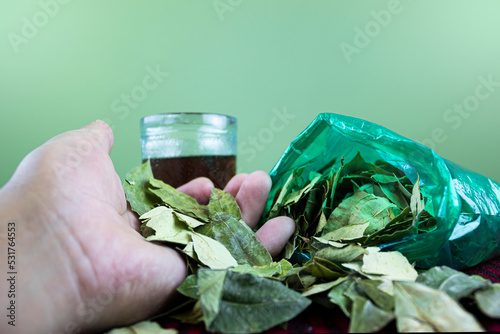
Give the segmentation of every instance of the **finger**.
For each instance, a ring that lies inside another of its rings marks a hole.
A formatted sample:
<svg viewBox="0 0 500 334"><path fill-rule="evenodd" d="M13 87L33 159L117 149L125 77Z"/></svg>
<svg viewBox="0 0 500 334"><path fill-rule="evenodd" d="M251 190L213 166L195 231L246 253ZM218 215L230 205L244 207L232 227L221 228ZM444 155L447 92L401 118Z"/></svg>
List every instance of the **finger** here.
<svg viewBox="0 0 500 334"><path fill-rule="evenodd" d="M256 171L247 176L240 186L238 193L235 198L239 206L242 213L242 218L245 223L252 228L256 226L264 209L269 192L271 188L271 180L268 174L262 171Z"/></svg>
<svg viewBox="0 0 500 334"><path fill-rule="evenodd" d="M277 256L282 250L286 244L286 243L293 234L295 230L295 224L293 220L288 217L281 216L272 219L265 223L255 234L257 238L268 250L273 257Z"/></svg>
<svg viewBox="0 0 500 334"><path fill-rule="evenodd" d="M88 131L94 135L105 150L109 154L113 146L114 138L112 130L108 124L101 120L97 120L93 122L82 127L81 129Z"/></svg>
<svg viewBox="0 0 500 334"><path fill-rule="evenodd" d="M209 200L211 192L214 187L213 182L209 179L205 177L200 177L195 179L194 179L183 185L177 188L177 190L186 194L196 199L199 204L207 204Z"/></svg>
<svg viewBox="0 0 500 334"><path fill-rule="evenodd" d="M242 184L249 174L245 173L240 173L231 178L231 180L229 181L224 189L224 191L228 192L230 194L235 198Z"/></svg>

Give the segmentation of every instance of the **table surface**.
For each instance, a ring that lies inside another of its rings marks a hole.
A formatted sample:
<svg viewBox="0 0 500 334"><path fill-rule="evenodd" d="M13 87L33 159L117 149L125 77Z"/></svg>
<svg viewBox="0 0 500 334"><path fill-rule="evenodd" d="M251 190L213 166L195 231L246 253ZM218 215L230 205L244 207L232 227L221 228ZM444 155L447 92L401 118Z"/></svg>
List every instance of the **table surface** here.
<svg viewBox="0 0 500 334"><path fill-rule="evenodd" d="M329 309L316 304L313 304L298 316L289 322L287 328L283 328L278 326L265 332L269 334L288 333L348 333L349 325L349 320L342 312L339 308ZM500 258L496 258L482 263L476 266L463 271L470 275L479 275L495 283L500 283ZM193 325L183 324L176 321L165 319L162 323L164 328L178 329L179 334L196 334L207 333L203 325ZM477 319L488 332L500 332L500 320L491 319L479 313L474 313ZM383 332L393 333L397 331L394 322L383 330Z"/></svg>

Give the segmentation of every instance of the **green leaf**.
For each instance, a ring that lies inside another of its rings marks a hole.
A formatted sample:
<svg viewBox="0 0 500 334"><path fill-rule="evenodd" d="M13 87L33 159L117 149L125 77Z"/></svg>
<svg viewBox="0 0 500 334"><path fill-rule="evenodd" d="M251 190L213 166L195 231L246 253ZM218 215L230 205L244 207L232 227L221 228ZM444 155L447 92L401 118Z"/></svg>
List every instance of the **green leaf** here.
<svg viewBox="0 0 500 334"><path fill-rule="evenodd" d="M358 190L363 191L367 193L373 194L379 196L374 192L376 191L375 186L373 183L367 183L361 186L359 186L351 180L353 182L353 186L354 186L353 190L358 191Z"/></svg>
<svg viewBox="0 0 500 334"><path fill-rule="evenodd" d="M401 192L405 197L409 199L411 198L411 194L403 184L401 181L404 178L398 178L397 183L398 183L398 187ZM407 177L405 175L404 180L406 181L405 184L411 184Z"/></svg>
<svg viewBox="0 0 500 334"><path fill-rule="evenodd" d="M224 282L227 275L227 270L216 270L200 269L197 274L198 288L198 293L203 311L204 321L207 328L209 328L219 314L223 296Z"/></svg>
<svg viewBox="0 0 500 334"><path fill-rule="evenodd" d="M163 329L157 322L151 321L144 321L139 323L138 323L129 327L121 328L114 329L106 333L108 334L176 334L179 332L174 329Z"/></svg>
<svg viewBox="0 0 500 334"><path fill-rule="evenodd" d="M489 286L490 282L477 275L470 276L464 273L455 270L445 266L438 267L434 267L419 275L416 281L432 288L438 289L446 293L451 297L456 300L469 296L475 291Z"/></svg>
<svg viewBox="0 0 500 334"><path fill-rule="evenodd" d="M474 317L463 309L460 305L445 293L414 282L394 282L395 312L398 331L402 332L433 331L451 332L482 331L484 330Z"/></svg>
<svg viewBox="0 0 500 334"><path fill-rule="evenodd" d="M195 231L196 232L204 235L213 239L215 239L215 236L213 230L213 226L215 226L211 223L207 223L196 228Z"/></svg>
<svg viewBox="0 0 500 334"><path fill-rule="evenodd" d="M413 224L412 224L416 229L417 225L417 219L424 209L424 202L421 198L421 196L419 184L419 176L417 176L417 179L413 187L412 194L410 201L410 206L413 218Z"/></svg>
<svg viewBox="0 0 500 334"><path fill-rule="evenodd" d="M374 240L381 240L382 238L386 238L382 240L392 240L391 238L396 236L400 233L404 232L405 234L407 228L405 224L411 227L411 224L407 224L405 220L411 212L410 207L407 207L389 222L387 223L385 227L373 233L366 239L366 243L371 242ZM395 231L393 230L398 229Z"/></svg>
<svg viewBox="0 0 500 334"><path fill-rule="evenodd" d="M491 318L500 319L500 284L496 283L491 285L491 286L484 289L478 290L480 291L475 292L474 297L480 310L485 314Z"/></svg>
<svg viewBox="0 0 500 334"><path fill-rule="evenodd" d="M405 209L408 205L408 203L404 194L400 192L396 185L392 184L380 184L379 186L383 193L385 197L386 197L400 209Z"/></svg>
<svg viewBox="0 0 500 334"><path fill-rule="evenodd" d="M272 257L265 247L259 242L254 233L242 220L237 220L230 215L225 213L218 213L213 216L212 228L214 234L214 238L225 246L239 264L247 264L253 266L264 266L272 263Z"/></svg>
<svg viewBox="0 0 500 334"><path fill-rule="evenodd" d="M343 294L347 297L352 301L359 297L365 298L369 298L361 287L359 283L359 279L357 278L353 278L352 284L350 284L344 292Z"/></svg>
<svg viewBox="0 0 500 334"><path fill-rule="evenodd" d="M343 248L348 246L349 244L330 240L320 237L313 237L314 242L313 243L314 247L321 249L327 246L329 246L337 248Z"/></svg>
<svg viewBox="0 0 500 334"><path fill-rule="evenodd" d="M340 227L334 230L327 233L322 234L322 238L327 240L334 241L345 241L357 239L363 237L367 228L369 227L370 222L366 222L359 224L353 224L345 226Z"/></svg>
<svg viewBox="0 0 500 334"><path fill-rule="evenodd" d="M208 205L209 215L211 219L215 214L220 213L226 213L230 215L237 220L239 220L242 218L240 209L236 201L231 194L222 190L213 187L209 201Z"/></svg>
<svg viewBox="0 0 500 334"><path fill-rule="evenodd" d="M223 281L223 289L219 304L218 313L215 319L211 323L206 323L208 331L227 333L258 333L290 320L300 313L310 304L310 300L302 296L298 293L285 287L281 282L260 277L250 274L240 274L229 271ZM218 303L211 300L217 298L217 295L206 299L214 306Z"/></svg>
<svg viewBox="0 0 500 334"><path fill-rule="evenodd" d="M382 160L378 160L374 162L373 167L374 165L374 170L379 174L383 174L390 175L395 174L399 175L400 179L404 177L404 173L400 170L392 165L386 161Z"/></svg>
<svg viewBox="0 0 500 334"><path fill-rule="evenodd" d="M358 283L361 287L367 296L379 307L385 310L389 311L394 308L394 297L379 288L383 281L375 280L359 279Z"/></svg>
<svg viewBox="0 0 500 334"><path fill-rule="evenodd" d="M195 260L199 262L199 261L194 250L194 245L192 241L190 241L182 250L183 254L184 253Z"/></svg>
<svg viewBox="0 0 500 334"><path fill-rule="evenodd" d="M324 228L327 224L327 220L325 215L324 212L321 212L320 216L319 221L316 227L315 233L314 233L315 235L321 233Z"/></svg>
<svg viewBox="0 0 500 334"><path fill-rule="evenodd" d="M319 221L324 214L322 210L322 205L325 199L326 194L324 192L325 189L321 186L310 191L309 191L302 201L296 204L298 210L303 210L303 215L308 225L307 229L304 229L305 235L309 236L316 233L316 229L321 228L316 225L320 222ZM326 215L324 219L326 220Z"/></svg>
<svg viewBox="0 0 500 334"><path fill-rule="evenodd" d="M348 276L343 276L345 277L340 277L335 280L330 281L325 283L315 284L304 290L302 294L304 297L317 294L331 290L334 287L350 279Z"/></svg>
<svg viewBox="0 0 500 334"><path fill-rule="evenodd" d="M363 234L368 235L381 229L394 218L393 209L397 207L385 198L380 197L361 191L357 191L353 195L342 201L329 217L327 226L323 230L322 236L345 226L358 225L370 223Z"/></svg>
<svg viewBox="0 0 500 334"><path fill-rule="evenodd" d="M181 284L176 290L185 296L195 299L198 299L198 285L197 276L195 275L188 275Z"/></svg>
<svg viewBox="0 0 500 334"><path fill-rule="evenodd" d="M381 252L378 247L369 247L365 249L369 253L363 256L363 264L361 268L362 273L369 274L371 278L378 276L386 279L404 281L415 281L418 275L415 269L401 253L395 251L389 252Z"/></svg>
<svg viewBox="0 0 500 334"><path fill-rule="evenodd" d="M378 183L384 183L382 184L389 183L394 183L398 182L398 178L394 175L376 174L375 174L371 176L372 180L373 180Z"/></svg>
<svg viewBox="0 0 500 334"><path fill-rule="evenodd" d="M284 205L284 200L288 194L292 191L292 184L299 178L303 171L305 167L297 168L293 169L285 182L282 187L276 195L276 198L270 210L267 218L268 220L275 217L280 215L280 212Z"/></svg>
<svg viewBox="0 0 500 334"><path fill-rule="evenodd" d="M219 242L211 238L205 236L199 233L193 232L191 236L196 254L200 262L212 269L225 269L230 267L234 267L238 265L237 261L232 257L231 253L227 250L225 246Z"/></svg>
<svg viewBox="0 0 500 334"><path fill-rule="evenodd" d="M229 270L240 273L249 273L261 277L278 277L278 278L286 276L291 269L293 268L291 264L287 260L283 259L279 262L273 262L269 265L259 266L251 266L247 264L239 265Z"/></svg>
<svg viewBox="0 0 500 334"><path fill-rule="evenodd" d="M350 278L333 287L328 294L328 299L329 297L330 302L339 306L346 316L350 317L351 313L352 303L351 299L344 295L344 292L348 290L351 285L355 283L353 279Z"/></svg>
<svg viewBox="0 0 500 334"><path fill-rule="evenodd" d="M158 198L148 190L149 181L153 176L149 160L143 164L131 170L126 174L125 181L123 185L127 200L130 204L132 210L141 215L153 209L160 202Z"/></svg>
<svg viewBox="0 0 500 334"><path fill-rule="evenodd" d="M373 333L381 330L395 318L394 313L380 308L367 299L362 297L356 297L353 301L350 321L349 330L350 333Z"/></svg>
<svg viewBox="0 0 500 334"><path fill-rule="evenodd" d="M344 269L329 261L318 257L313 257L312 260L307 263L306 266L305 272L310 273L314 277L322 279L329 280L336 279L347 274L347 273Z"/></svg>
<svg viewBox="0 0 500 334"><path fill-rule="evenodd" d="M343 263L355 261L359 261L364 254L367 254L367 252L363 247L356 245L350 244L345 247L340 248L334 247L327 247L323 248L315 253L314 256L322 258L332 262L338 262Z"/></svg>
<svg viewBox="0 0 500 334"><path fill-rule="evenodd" d="M175 217L173 213L173 210L164 206L160 206L151 210L139 217L143 222L141 229L149 232L145 240L152 241L162 241L182 244L187 245L191 240L191 233L188 228ZM150 231L154 231L154 234L151 234Z"/></svg>
<svg viewBox="0 0 500 334"><path fill-rule="evenodd" d="M157 196L168 206L174 210L205 222L209 222L208 209L205 205L200 205L195 199L188 195L178 191L176 189L160 180L150 178L149 182L150 184L149 191L150 191Z"/></svg>
<svg viewBox="0 0 500 334"><path fill-rule="evenodd" d="M331 170L326 181L325 198L322 204L323 213L327 216L329 216L333 210L334 200L341 173L342 174L345 166L341 166L337 171Z"/></svg>
<svg viewBox="0 0 500 334"><path fill-rule="evenodd" d="M374 166L374 165L367 163L362 157L360 152L357 153L357 154L351 161L347 163L343 166L343 170L340 176L341 177L348 175L352 175L360 173L360 172L373 170Z"/></svg>
<svg viewBox="0 0 500 334"><path fill-rule="evenodd" d="M316 184L319 180L320 180L321 176L320 174L315 174L311 181L304 187L292 193L288 194L284 200L284 206L285 206L296 203L310 191Z"/></svg>
<svg viewBox="0 0 500 334"><path fill-rule="evenodd" d="M202 221L187 215L174 211L173 213L179 221L183 222L183 223L192 228L195 228L205 224L206 223Z"/></svg>
<svg viewBox="0 0 500 334"><path fill-rule="evenodd" d="M190 310L180 313L173 314L169 314L169 317L180 321L183 323L194 324L198 324L202 323L204 319L203 316L203 310L201 306L201 303L198 299L194 304L192 308ZM189 301L192 303L193 299Z"/></svg>
<svg viewBox="0 0 500 334"><path fill-rule="evenodd" d="M446 266L436 266L424 272L420 273L416 281L417 282L425 285L431 288L438 289L442 282L449 277L460 272Z"/></svg>
<svg viewBox="0 0 500 334"><path fill-rule="evenodd" d="M288 273L285 281L287 286L292 289L296 291L303 291L311 286L317 282L317 278L311 275L302 269L308 269L305 267L300 268L294 268ZM297 271L294 269L300 269Z"/></svg>

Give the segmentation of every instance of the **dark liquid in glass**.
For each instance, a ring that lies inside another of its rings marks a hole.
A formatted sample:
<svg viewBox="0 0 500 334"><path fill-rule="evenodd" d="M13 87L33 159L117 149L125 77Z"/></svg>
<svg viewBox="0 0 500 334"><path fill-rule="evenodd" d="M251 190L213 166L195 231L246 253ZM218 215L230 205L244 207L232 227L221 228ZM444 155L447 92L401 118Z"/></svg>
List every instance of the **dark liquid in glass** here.
<svg viewBox="0 0 500 334"><path fill-rule="evenodd" d="M236 156L200 156L150 159L152 169L154 177L176 188L184 184L197 177L207 177L213 181L215 188L223 189L228 182L236 173Z"/></svg>

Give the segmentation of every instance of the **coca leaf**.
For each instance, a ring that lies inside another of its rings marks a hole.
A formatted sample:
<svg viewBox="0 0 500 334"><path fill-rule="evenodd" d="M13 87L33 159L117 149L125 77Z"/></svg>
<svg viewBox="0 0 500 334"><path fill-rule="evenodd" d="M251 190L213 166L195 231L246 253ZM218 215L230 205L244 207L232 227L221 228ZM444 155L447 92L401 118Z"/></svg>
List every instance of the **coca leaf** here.
<svg viewBox="0 0 500 334"><path fill-rule="evenodd" d="M398 252L382 252L376 247L369 247L365 250L369 253L363 256L363 264L361 268L361 271L366 274L372 275L372 277L380 276L380 278L404 281L415 281L418 275L418 274L414 268L402 254Z"/></svg>
<svg viewBox="0 0 500 334"><path fill-rule="evenodd" d="M500 319L500 284L496 283L484 289L475 292L474 296L478 306L481 311L488 316L496 319Z"/></svg>
<svg viewBox="0 0 500 334"><path fill-rule="evenodd" d="M343 248L331 247L333 246L323 248L315 253L314 256L322 258L332 262L336 262L345 263L355 261L359 261L364 254L368 254L364 247L352 244L350 244Z"/></svg>
<svg viewBox="0 0 500 334"><path fill-rule="evenodd" d="M224 245L236 260L238 264L247 264L253 266L261 266L270 265L272 262L272 257L265 247L259 242L254 233L242 220L237 220L230 215L225 213L218 213L213 216L212 227L215 239Z"/></svg>
<svg viewBox="0 0 500 334"><path fill-rule="evenodd" d="M340 277L335 280L330 281L325 283L314 284L310 286L310 287L303 291L302 295L305 296L309 296L329 291L334 287L350 279L349 277L345 276L344 277Z"/></svg>
<svg viewBox="0 0 500 334"><path fill-rule="evenodd" d="M329 300L334 304L340 307L340 308L348 318L351 314L352 300L343 293L348 290L351 285L355 283L353 279L348 279L335 286L329 291L328 296Z"/></svg>
<svg viewBox="0 0 500 334"><path fill-rule="evenodd" d="M173 329L165 329L160 326L157 322L151 321L144 321L128 327L114 329L106 333L109 334L178 334L177 330Z"/></svg>
<svg viewBox="0 0 500 334"><path fill-rule="evenodd" d="M218 270L200 269L197 274L198 292L203 312L204 321L207 328L209 328L219 314L223 295L224 282L228 272L225 270Z"/></svg>
<svg viewBox="0 0 500 334"><path fill-rule="evenodd" d="M221 213L226 213L230 215L234 218L238 220L242 219L240 209L236 201L231 194L217 188L213 188L211 194L208 205L209 214L211 219L215 215Z"/></svg>
<svg viewBox="0 0 500 334"><path fill-rule="evenodd" d="M372 280L362 279L357 282L361 287L367 296L379 307L383 309L388 311L393 310L394 306L394 297L379 288L382 282L377 280Z"/></svg>
<svg viewBox="0 0 500 334"><path fill-rule="evenodd" d="M177 291L186 296L194 299L198 299L198 285L197 276L195 275L188 275L177 289Z"/></svg>
<svg viewBox="0 0 500 334"><path fill-rule="evenodd" d="M224 245L217 241L211 238L205 236L199 233L193 232L191 236L192 238L194 249L196 255L200 262L212 269L225 269L230 267L234 267L238 265L237 261L234 258Z"/></svg>
<svg viewBox="0 0 500 334"><path fill-rule="evenodd" d="M358 191L344 200L332 213L328 219L328 224L323 230L322 236L346 226L355 225L360 225L369 223L363 234L367 235L381 229L394 218L394 214L393 209L397 207L385 198L379 197L362 191Z"/></svg>
<svg viewBox="0 0 500 334"><path fill-rule="evenodd" d="M460 304L459 304L445 293L415 282L394 282L395 312L398 331L403 332L430 331L450 332L485 331L482 327L472 315L464 310Z"/></svg>
<svg viewBox="0 0 500 334"><path fill-rule="evenodd" d="M314 277L321 279L327 280L331 280L336 279L347 274L345 270L332 262L315 256L313 259L306 264L305 272L310 273Z"/></svg>
<svg viewBox="0 0 500 334"><path fill-rule="evenodd" d="M173 214L173 210L164 206L160 206L151 210L139 217L143 222L143 224L141 228L145 234L147 241L162 241L187 245L191 240L191 233L186 225L178 220ZM153 230L155 234L151 234Z"/></svg>
<svg viewBox="0 0 500 334"><path fill-rule="evenodd" d="M144 164L131 170L126 174L125 181L123 185L124 190L127 199L130 204L132 210L141 215L153 209L160 201L158 197L148 191L149 181L153 176L149 159Z"/></svg>
<svg viewBox="0 0 500 334"><path fill-rule="evenodd" d="M247 264L239 265L229 270L240 273L250 273L257 276L262 277L266 277L273 278L271 277L280 278L284 278L293 267L291 263L284 259L279 262L273 262L269 265L259 266L251 266Z"/></svg>
<svg viewBox="0 0 500 334"><path fill-rule="evenodd" d="M353 301L349 329L349 333L371 333L380 331L395 318L394 313L391 311L385 310L379 307L366 298L360 297L356 297Z"/></svg>
<svg viewBox="0 0 500 334"><path fill-rule="evenodd" d="M208 331L230 333L258 333L290 320L300 313L310 304L310 300L302 296L298 293L284 286L281 282L260 277L250 274L242 274L229 271L223 279L213 277L209 284L213 285L214 292L205 298L205 293L200 283L200 301L210 304L210 318L204 320ZM223 284L222 291L219 289L221 281ZM211 315L216 312L215 318Z"/></svg>
<svg viewBox="0 0 500 334"><path fill-rule="evenodd" d="M442 291L446 293L451 297L456 300L466 297L472 294L476 291L483 288L488 287L491 283L479 276L475 275L470 276L466 274L444 266L439 267L434 267L419 275L416 281L425 285Z"/></svg>
<svg viewBox="0 0 500 334"><path fill-rule="evenodd" d="M162 200L164 204L176 211L198 219L207 222L209 221L208 210L206 206L198 204L198 203L195 199L188 195L176 190L176 189L160 180L155 179L151 177L149 181L149 191L157 196Z"/></svg>

